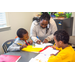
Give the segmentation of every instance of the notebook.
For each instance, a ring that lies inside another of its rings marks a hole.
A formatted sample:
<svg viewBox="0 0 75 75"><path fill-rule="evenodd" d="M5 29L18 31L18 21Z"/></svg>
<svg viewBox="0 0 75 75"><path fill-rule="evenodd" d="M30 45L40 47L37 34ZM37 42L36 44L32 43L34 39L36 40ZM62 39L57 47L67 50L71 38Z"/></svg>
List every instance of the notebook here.
<svg viewBox="0 0 75 75"><path fill-rule="evenodd" d="M60 51L59 50L55 50L51 47L49 46L45 48L40 51L40 54L39 54L35 57L30 60L29 62L47 62L51 54L56 54Z"/></svg>
<svg viewBox="0 0 75 75"><path fill-rule="evenodd" d="M35 42L35 46L29 45L25 48L21 49L24 51L33 52L39 52L43 49L48 46L52 46L54 44L48 43L42 43L41 41L41 44L36 44Z"/></svg>
<svg viewBox="0 0 75 75"><path fill-rule="evenodd" d="M56 50L51 47L52 46L47 46L47 47L41 50L40 53L47 54L47 55L50 54L48 55L52 54L56 54L60 51L58 50Z"/></svg>
<svg viewBox="0 0 75 75"><path fill-rule="evenodd" d="M12 55L2 55L4 54L0 55L0 62L17 62L21 57L22 56Z"/></svg>
<svg viewBox="0 0 75 75"><path fill-rule="evenodd" d="M22 51L34 52L38 52L44 48L39 48L35 46L29 45L27 47L22 49Z"/></svg>

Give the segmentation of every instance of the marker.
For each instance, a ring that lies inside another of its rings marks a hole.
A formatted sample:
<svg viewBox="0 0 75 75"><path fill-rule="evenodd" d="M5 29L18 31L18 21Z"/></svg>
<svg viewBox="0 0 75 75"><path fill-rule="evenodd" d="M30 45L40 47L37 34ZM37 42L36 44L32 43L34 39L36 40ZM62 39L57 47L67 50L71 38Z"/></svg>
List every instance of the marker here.
<svg viewBox="0 0 75 75"><path fill-rule="evenodd" d="M37 35L36 37L39 39L39 37Z"/></svg>

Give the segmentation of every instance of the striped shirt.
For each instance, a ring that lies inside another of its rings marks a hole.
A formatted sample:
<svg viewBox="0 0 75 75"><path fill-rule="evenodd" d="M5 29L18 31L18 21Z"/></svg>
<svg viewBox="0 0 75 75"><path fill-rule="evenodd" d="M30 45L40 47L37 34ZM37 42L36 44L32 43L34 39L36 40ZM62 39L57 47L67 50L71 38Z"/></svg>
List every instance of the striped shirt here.
<svg viewBox="0 0 75 75"><path fill-rule="evenodd" d="M21 44L22 45L27 43L23 40L20 40L20 38L16 38L16 39L13 44L8 47L7 51L20 51Z"/></svg>

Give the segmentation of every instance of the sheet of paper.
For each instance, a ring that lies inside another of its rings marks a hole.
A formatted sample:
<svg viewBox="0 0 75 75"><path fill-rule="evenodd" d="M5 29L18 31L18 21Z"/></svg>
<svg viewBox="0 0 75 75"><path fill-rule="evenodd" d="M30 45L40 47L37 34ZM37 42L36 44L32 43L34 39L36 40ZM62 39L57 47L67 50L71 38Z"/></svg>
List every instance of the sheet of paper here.
<svg viewBox="0 0 75 75"><path fill-rule="evenodd" d="M47 46L52 46L54 44L50 43L42 43L40 44L35 44L35 47L41 48L45 48Z"/></svg>
<svg viewBox="0 0 75 75"><path fill-rule="evenodd" d="M49 47L48 48L41 52L41 53L50 55L51 54L55 54L60 51L58 50L54 50L53 48Z"/></svg>
<svg viewBox="0 0 75 75"><path fill-rule="evenodd" d="M39 54L34 58L33 58L28 62L47 62L47 61L50 56L48 55L43 54Z"/></svg>

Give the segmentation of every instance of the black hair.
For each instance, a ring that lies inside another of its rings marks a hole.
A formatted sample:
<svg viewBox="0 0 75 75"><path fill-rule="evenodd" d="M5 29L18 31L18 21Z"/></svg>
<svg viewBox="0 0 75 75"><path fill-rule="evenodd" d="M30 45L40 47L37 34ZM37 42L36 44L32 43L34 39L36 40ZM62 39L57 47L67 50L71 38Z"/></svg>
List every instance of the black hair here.
<svg viewBox="0 0 75 75"><path fill-rule="evenodd" d="M68 44L69 42L69 34L64 30L59 30L54 33L54 34L56 37L56 39L58 42L61 41L65 44Z"/></svg>
<svg viewBox="0 0 75 75"><path fill-rule="evenodd" d="M28 31L23 28L21 28L17 30L17 35L19 38L23 38L23 34L26 34L27 32Z"/></svg>
<svg viewBox="0 0 75 75"><path fill-rule="evenodd" d="M50 19L50 15L47 12L42 12L42 14L41 17L39 18L39 20L47 20L49 22ZM49 28L46 27L46 34L48 32ZM51 24L49 23L49 24Z"/></svg>
<svg viewBox="0 0 75 75"><path fill-rule="evenodd" d="M49 21L50 20L50 16L47 12L43 12L43 13L40 18L41 21L43 19Z"/></svg>

